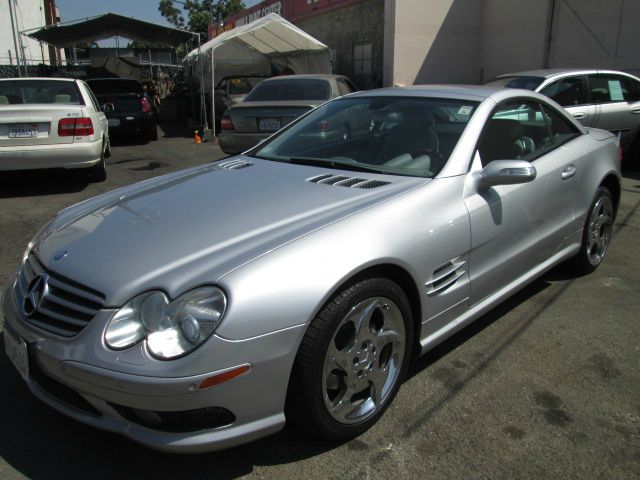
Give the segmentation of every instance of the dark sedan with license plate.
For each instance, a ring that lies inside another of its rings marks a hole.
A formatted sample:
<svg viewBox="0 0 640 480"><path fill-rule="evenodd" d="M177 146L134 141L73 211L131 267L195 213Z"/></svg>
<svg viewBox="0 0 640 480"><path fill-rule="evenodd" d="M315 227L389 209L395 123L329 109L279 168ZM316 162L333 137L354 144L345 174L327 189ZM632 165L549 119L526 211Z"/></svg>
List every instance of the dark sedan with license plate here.
<svg viewBox="0 0 640 480"><path fill-rule="evenodd" d="M153 105L152 99L148 96L140 82L132 79L110 78L88 79L87 82L105 111L109 124L109 131L113 134L142 134L147 140L157 140L157 113Z"/></svg>
<svg viewBox="0 0 640 480"><path fill-rule="evenodd" d="M356 87L346 76L328 75L293 75L266 79L254 88L244 101L226 110L222 118L219 142L222 150L227 153L237 153L247 150L310 110L333 98L357 91Z"/></svg>

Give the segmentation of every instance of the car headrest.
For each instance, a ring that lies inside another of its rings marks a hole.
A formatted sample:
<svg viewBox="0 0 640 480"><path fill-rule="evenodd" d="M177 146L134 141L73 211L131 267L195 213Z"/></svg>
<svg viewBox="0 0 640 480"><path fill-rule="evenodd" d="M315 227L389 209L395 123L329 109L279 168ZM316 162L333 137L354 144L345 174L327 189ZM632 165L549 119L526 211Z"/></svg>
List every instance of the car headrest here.
<svg viewBox="0 0 640 480"><path fill-rule="evenodd" d="M3 95L0 95L0 105L7 105L9 104L9 100L7 96Z"/></svg>
<svg viewBox="0 0 640 480"><path fill-rule="evenodd" d="M54 103L70 103L71 99L71 95L67 94L56 94L54 98Z"/></svg>

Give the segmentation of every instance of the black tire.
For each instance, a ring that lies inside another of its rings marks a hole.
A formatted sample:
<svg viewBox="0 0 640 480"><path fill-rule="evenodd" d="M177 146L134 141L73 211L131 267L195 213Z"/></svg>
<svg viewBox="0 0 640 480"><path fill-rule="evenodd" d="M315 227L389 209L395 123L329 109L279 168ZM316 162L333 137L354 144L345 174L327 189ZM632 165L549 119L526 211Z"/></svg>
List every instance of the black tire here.
<svg viewBox="0 0 640 480"><path fill-rule="evenodd" d="M410 305L406 295L396 283L384 278L370 278L356 282L332 297L311 323L300 345L291 375L285 410L287 419L320 437L334 441L348 440L366 431L380 418L395 396L406 374L413 350L414 330ZM365 319L365 312L372 312L368 319L361 322L375 339L366 347L357 331L353 331L353 341L348 339L351 332L347 332L352 314L359 311L363 314L357 318ZM343 372L335 367L328 349L340 349L342 344L354 345L351 349L343 348L341 360L356 354L365 356L356 365L357 358L342 363L350 366ZM396 330L405 330L396 336L404 342L404 348L396 347L396 343L388 339L386 327L387 316L395 322ZM346 405L345 422L337 418L338 408L331 412L332 402ZM378 392L380 399L375 398L376 382L383 386ZM378 349L376 354L376 345L381 346L386 340L391 343ZM364 383L364 391L352 395L353 391L361 388ZM367 405L374 410L367 412ZM380 343L376 343L376 338L381 338ZM378 329L385 334L374 332Z"/></svg>
<svg viewBox="0 0 640 480"><path fill-rule="evenodd" d="M92 183L97 183L105 181L107 176L105 159L106 153L106 147L103 140L103 145L101 158L99 163L94 166L89 168L87 174L89 178Z"/></svg>
<svg viewBox="0 0 640 480"><path fill-rule="evenodd" d="M157 125L153 125L148 131L147 134L147 138L149 141L153 141L158 140L158 138Z"/></svg>
<svg viewBox="0 0 640 480"><path fill-rule="evenodd" d="M569 262L569 266L576 274L583 275L595 271L605 258L612 235L615 214L615 210L613 198L609 190L605 187L599 187L587 215L583 229L581 246L579 251Z"/></svg>
<svg viewBox="0 0 640 480"><path fill-rule="evenodd" d="M106 140L107 144L105 151L105 158L107 158L111 157L112 153L111 148L110 139L108 136Z"/></svg>

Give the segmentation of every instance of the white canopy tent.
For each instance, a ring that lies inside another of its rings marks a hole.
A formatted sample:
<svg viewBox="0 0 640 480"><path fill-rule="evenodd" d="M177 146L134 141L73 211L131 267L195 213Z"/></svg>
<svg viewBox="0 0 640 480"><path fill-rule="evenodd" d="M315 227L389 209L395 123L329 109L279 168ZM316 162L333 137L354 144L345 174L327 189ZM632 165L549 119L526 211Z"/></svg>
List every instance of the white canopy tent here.
<svg viewBox="0 0 640 480"><path fill-rule="evenodd" d="M216 83L225 76L236 75L257 75L266 76L273 75L275 71L289 69L297 74L314 73L331 73L330 52L328 47L278 15L273 13L245 25L234 28L216 37L190 52L185 59L189 71L193 77L199 79L203 91L211 91L212 110L214 107L214 90Z"/></svg>

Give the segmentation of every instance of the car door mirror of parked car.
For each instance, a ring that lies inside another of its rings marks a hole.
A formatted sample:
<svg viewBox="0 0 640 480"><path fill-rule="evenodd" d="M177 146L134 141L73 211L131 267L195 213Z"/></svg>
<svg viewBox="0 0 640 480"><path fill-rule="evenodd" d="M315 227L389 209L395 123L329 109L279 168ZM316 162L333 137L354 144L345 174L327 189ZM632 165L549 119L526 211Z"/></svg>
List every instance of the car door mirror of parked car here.
<svg viewBox="0 0 640 480"><path fill-rule="evenodd" d="M531 182L536 178L537 172L534 166L529 162L521 160L496 160L489 163L480 173L482 181L482 185L488 187L499 185L507 185Z"/></svg>
<svg viewBox="0 0 640 480"><path fill-rule="evenodd" d="M101 110L105 113L110 113L114 111L115 109L113 103L106 103L102 105Z"/></svg>

